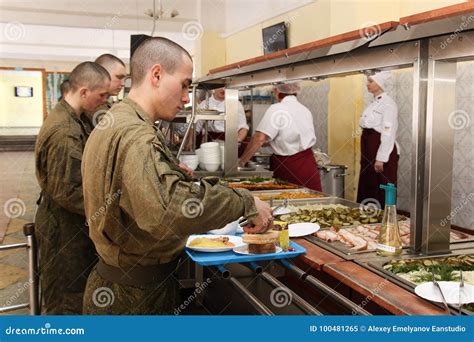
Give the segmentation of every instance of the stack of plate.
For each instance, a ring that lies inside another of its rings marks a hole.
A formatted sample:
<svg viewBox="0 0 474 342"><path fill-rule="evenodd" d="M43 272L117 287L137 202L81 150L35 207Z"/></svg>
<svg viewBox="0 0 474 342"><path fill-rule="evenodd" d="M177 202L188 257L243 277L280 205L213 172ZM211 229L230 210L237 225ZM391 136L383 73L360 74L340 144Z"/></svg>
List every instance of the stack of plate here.
<svg viewBox="0 0 474 342"><path fill-rule="evenodd" d="M201 167L204 166L204 169L210 172L214 172L218 170L221 163L221 155L219 145L219 143L215 142L209 142L201 144L199 155L198 153L199 159L199 163Z"/></svg>

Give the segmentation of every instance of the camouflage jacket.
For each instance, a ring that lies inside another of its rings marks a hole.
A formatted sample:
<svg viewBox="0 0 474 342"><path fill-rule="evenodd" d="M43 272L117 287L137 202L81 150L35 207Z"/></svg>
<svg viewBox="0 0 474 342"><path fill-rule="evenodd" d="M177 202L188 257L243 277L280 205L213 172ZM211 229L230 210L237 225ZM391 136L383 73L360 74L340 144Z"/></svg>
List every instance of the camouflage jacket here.
<svg viewBox="0 0 474 342"><path fill-rule="evenodd" d="M88 125L88 121L82 113L79 119L71 106L63 99L54 108L48 116L42 126L38 135L35 150L36 175L40 186L43 192L47 195L57 204L67 210L77 214L84 215L83 195L81 169L82 154L91 128Z"/></svg>
<svg viewBox="0 0 474 342"><path fill-rule="evenodd" d="M198 183L191 180L178 166L175 158L166 146L163 135L152 123L145 112L134 102L127 98L120 103L113 106L92 133L86 145L82 167L86 216L90 229L90 235L100 256L107 264L119 267L147 266L170 262L182 252L189 234L205 232L209 230L219 228L241 216L250 217L257 214L254 200L249 191L241 189L232 189L219 185L216 178L203 179Z"/></svg>

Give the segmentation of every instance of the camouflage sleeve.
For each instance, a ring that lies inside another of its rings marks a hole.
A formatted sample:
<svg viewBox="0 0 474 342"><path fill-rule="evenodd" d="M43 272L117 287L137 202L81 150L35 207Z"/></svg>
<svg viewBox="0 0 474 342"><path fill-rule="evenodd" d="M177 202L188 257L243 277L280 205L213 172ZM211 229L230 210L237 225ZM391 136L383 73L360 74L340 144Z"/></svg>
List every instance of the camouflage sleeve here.
<svg viewBox="0 0 474 342"><path fill-rule="evenodd" d="M59 131L52 135L49 144L47 156L47 181L45 186L45 190L57 204L69 211L81 215L85 215L84 210L82 180L81 172L82 150L82 143L79 138Z"/></svg>
<svg viewBox="0 0 474 342"><path fill-rule="evenodd" d="M154 145L143 141L134 143L127 153L122 170L122 193L120 201L121 209L135 221L140 228L159 238L171 232L184 237L194 233L198 233L220 228L242 216L249 217L257 215L257 211L253 197L248 190L240 189L231 189L218 184L214 179L202 179L199 183L186 180L186 176L174 167L166 156L167 152Z"/></svg>

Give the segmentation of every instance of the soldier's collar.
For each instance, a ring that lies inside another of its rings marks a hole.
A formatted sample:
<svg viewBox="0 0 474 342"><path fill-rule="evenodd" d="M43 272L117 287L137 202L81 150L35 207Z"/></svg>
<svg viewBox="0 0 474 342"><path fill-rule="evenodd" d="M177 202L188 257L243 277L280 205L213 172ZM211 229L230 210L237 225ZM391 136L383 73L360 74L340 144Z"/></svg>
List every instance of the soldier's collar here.
<svg viewBox="0 0 474 342"><path fill-rule="evenodd" d="M61 105L65 107L66 110L71 116L75 121L79 122L81 121L80 117L86 113L82 112L81 112L79 116L79 118L76 114L76 113L71 105L64 99L63 98L60 102Z"/></svg>
<svg viewBox="0 0 474 342"><path fill-rule="evenodd" d="M153 126L154 124L150 119L144 110L134 101L127 97L123 99L122 102L127 104L131 106L142 120L152 125Z"/></svg>

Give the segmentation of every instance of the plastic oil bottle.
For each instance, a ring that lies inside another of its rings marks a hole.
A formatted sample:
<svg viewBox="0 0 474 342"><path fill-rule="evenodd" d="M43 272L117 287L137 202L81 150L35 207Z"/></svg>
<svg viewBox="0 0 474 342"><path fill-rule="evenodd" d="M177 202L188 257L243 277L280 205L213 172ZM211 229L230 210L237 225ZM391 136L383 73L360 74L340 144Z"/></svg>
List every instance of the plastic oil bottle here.
<svg viewBox="0 0 474 342"><path fill-rule="evenodd" d="M402 250L402 245L400 237L398 223L396 207L396 187L391 182L386 185L380 185L380 188L385 189L385 207L377 248L377 254L383 256L390 256L399 255Z"/></svg>

